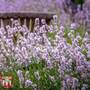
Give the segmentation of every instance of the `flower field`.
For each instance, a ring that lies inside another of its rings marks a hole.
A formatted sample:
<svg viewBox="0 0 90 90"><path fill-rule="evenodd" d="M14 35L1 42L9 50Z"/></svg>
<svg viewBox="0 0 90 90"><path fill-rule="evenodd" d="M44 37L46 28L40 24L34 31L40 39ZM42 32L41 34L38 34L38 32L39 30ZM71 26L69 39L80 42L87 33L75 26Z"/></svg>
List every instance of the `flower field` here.
<svg viewBox="0 0 90 90"><path fill-rule="evenodd" d="M21 26L18 20L14 20L13 23L13 28L8 25L5 27L1 27L0 30L0 75L3 76L12 76L12 87L8 89L8 87L5 88L1 85L3 85L2 81L0 81L0 90L22 90L20 89L27 90L90 90L90 39L88 34L85 30L83 26L78 26L74 23L73 23L68 27L58 25L57 21L57 17L56 14L53 18L53 24L48 26L44 18L41 21L41 26L37 17L35 20L35 24L33 32L29 31L26 25Z"/></svg>

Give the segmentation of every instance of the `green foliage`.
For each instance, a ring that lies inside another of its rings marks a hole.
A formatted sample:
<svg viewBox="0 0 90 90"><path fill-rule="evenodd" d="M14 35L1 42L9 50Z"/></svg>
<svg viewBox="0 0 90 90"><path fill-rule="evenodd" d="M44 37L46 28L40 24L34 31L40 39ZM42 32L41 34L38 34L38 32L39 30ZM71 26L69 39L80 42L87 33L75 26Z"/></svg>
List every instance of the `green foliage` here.
<svg viewBox="0 0 90 90"><path fill-rule="evenodd" d="M33 62L30 66L29 68L30 74L30 80L34 82L34 83L38 85L37 89L40 90L60 90L60 81L59 74L57 70L59 70L55 67L54 67L51 69L46 68L45 66L45 62L43 61L42 61L38 63ZM37 71L39 72L40 78L38 81L35 77L35 76L34 72L38 72ZM55 80L51 80L50 77L53 77L54 79Z"/></svg>
<svg viewBox="0 0 90 90"><path fill-rule="evenodd" d="M85 27L84 26L80 26L76 31L76 33L79 33L82 38L84 37L85 33Z"/></svg>
<svg viewBox="0 0 90 90"><path fill-rule="evenodd" d="M70 29L69 28L65 28L64 35L65 40L66 38L67 43L72 44L72 42L71 38L68 38L68 34L70 31Z"/></svg>
<svg viewBox="0 0 90 90"><path fill-rule="evenodd" d="M4 76L12 76L13 80L12 81L13 86L13 90L19 90L20 89L19 80L16 72L13 68L13 70L10 70L6 72L4 72Z"/></svg>
<svg viewBox="0 0 90 90"><path fill-rule="evenodd" d="M87 50L85 49L81 52L86 56L87 54Z"/></svg>
<svg viewBox="0 0 90 90"><path fill-rule="evenodd" d="M49 32L48 31L47 36L52 45L53 46L56 34L56 32Z"/></svg>
<svg viewBox="0 0 90 90"><path fill-rule="evenodd" d="M52 38L50 39L55 40L55 38L56 32L48 32L47 34L48 38Z"/></svg>
<svg viewBox="0 0 90 90"><path fill-rule="evenodd" d="M84 0L75 0L75 3L78 4L83 4L84 2Z"/></svg>
<svg viewBox="0 0 90 90"><path fill-rule="evenodd" d="M30 77L28 79L32 81L34 85L35 83L37 86L36 85L37 90L60 90L60 79L57 67L54 67L50 69L45 67L47 66L46 65L44 61L42 60L39 62L36 61L38 60L33 59L32 62L29 67L29 71ZM13 83L13 88L9 89L10 90L21 90L20 87L19 81L15 68L14 69L3 72L5 74L2 76L12 76L13 78L12 85ZM36 73L38 70L40 78L39 80L38 80L35 75L35 71ZM23 65L22 68L23 74L25 77L25 73L27 69L23 69ZM24 89L29 90L33 90L33 87L31 86L29 87ZM1 86L0 87L0 90L4 90L6 89ZM6 90L8 90L7 88Z"/></svg>

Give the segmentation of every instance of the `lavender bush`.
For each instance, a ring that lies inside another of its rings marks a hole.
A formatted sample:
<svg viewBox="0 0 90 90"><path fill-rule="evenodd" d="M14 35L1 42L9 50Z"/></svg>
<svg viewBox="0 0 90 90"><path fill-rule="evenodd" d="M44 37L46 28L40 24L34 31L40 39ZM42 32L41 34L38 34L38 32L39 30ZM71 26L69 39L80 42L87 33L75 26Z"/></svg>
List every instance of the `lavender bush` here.
<svg viewBox="0 0 90 90"><path fill-rule="evenodd" d="M4 28L5 27L1 27L0 34L0 68L1 74L5 76L8 75L12 75L13 77L13 85L12 89L14 90L18 90L21 88L26 88L30 90L89 90L90 88L90 41L88 35L88 33L84 31L82 26L77 27L77 25L75 24L71 24L68 28L63 26L58 27L58 23L57 21L58 17L55 15L53 18L53 25L48 26L46 22L43 18L41 21L42 24L40 26L39 19L35 19L35 23L34 32L29 32L29 31L26 25L21 26L18 20L13 21L13 28L8 25ZM0 90L4 90L2 86Z"/></svg>

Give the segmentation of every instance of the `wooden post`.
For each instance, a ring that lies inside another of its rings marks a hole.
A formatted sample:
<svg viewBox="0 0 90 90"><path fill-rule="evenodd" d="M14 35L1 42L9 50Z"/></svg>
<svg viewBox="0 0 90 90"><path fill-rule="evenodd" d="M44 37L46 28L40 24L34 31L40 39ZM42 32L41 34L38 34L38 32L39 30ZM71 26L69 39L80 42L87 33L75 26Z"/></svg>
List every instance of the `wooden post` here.
<svg viewBox="0 0 90 90"><path fill-rule="evenodd" d="M2 18L1 19L1 27L4 27L4 22Z"/></svg>
<svg viewBox="0 0 90 90"><path fill-rule="evenodd" d="M12 18L10 19L11 23L11 27L13 28L14 23L14 19Z"/></svg>
<svg viewBox="0 0 90 90"><path fill-rule="evenodd" d="M24 20L24 25L27 26L27 21L25 17Z"/></svg>
<svg viewBox="0 0 90 90"><path fill-rule="evenodd" d="M21 26L21 21L19 17L18 20Z"/></svg>
<svg viewBox="0 0 90 90"><path fill-rule="evenodd" d="M29 22L29 30L32 31L32 19L30 19Z"/></svg>

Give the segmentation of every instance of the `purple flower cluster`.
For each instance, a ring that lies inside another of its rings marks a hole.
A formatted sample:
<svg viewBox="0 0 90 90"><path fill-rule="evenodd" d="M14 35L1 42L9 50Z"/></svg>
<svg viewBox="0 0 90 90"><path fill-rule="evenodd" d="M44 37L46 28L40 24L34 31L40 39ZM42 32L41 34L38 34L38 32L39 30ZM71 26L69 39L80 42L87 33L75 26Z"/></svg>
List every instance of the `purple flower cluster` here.
<svg viewBox="0 0 90 90"><path fill-rule="evenodd" d="M54 24L51 26L47 25L47 24L44 18L41 21L42 25L40 26L39 22L39 18L36 18L35 21L34 32L29 32L28 27L27 29L26 25L22 26L20 24L18 21L18 20L13 21L13 27L11 27L8 25L7 24L6 28L2 27L0 29L0 54L0 68L7 69L9 68L9 64L13 66L13 64L18 65L20 68L23 64L24 65L27 67L32 62L32 58L35 58L38 62L41 60L43 60L47 63L46 68L52 69L51 68L56 65L58 66L58 71L60 74L60 76L62 84L62 90L77 90L81 88L88 88L89 87L88 83L90 78L90 63L88 60L87 62L87 57L90 58L90 44L88 41L87 43L88 37L87 32L84 37L85 38L80 38L82 37L78 34L75 38L74 33L74 29L71 28L71 32L68 33L69 38L73 39L72 40L72 44L67 43L66 37L65 39L64 37L65 31L65 27L62 26L58 27L57 22L57 18L56 14L53 18L53 20ZM21 70L18 69L17 74L18 75L21 87L24 81L24 78ZM47 34L52 32L57 34L55 36L54 44L51 43ZM25 83L26 87L27 87L33 83L31 81L27 79ZM36 73L35 71L35 76L37 79L38 81L40 78L38 70ZM87 51L87 56L86 56L82 53L85 48ZM82 40L82 44L80 47L79 42L81 40ZM11 62L13 61L9 58L13 58L15 61L16 62ZM26 77L28 77L28 71L26 74ZM73 28L75 28L76 30L75 24ZM73 26L72 24L71 26ZM87 89L83 89L85 90Z"/></svg>

